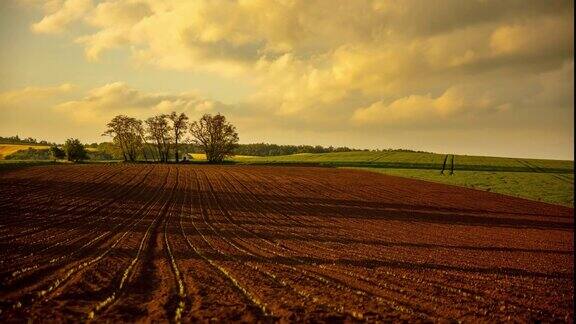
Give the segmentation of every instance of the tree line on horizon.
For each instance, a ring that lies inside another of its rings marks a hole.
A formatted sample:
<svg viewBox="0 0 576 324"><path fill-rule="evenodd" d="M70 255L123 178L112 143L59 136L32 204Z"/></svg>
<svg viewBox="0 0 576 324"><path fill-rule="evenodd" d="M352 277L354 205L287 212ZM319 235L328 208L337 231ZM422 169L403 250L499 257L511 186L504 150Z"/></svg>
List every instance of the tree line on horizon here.
<svg viewBox="0 0 576 324"><path fill-rule="evenodd" d="M25 138L21 138L17 135L13 136L8 136L6 137L0 136L0 144L28 144L32 145L47 146L55 144L44 140L42 140L38 141L37 139L30 137Z"/></svg>
<svg viewBox="0 0 576 324"><path fill-rule="evenodd" d="M237 144L232 151L232 155L259 156L275 156L308 153L358 152L409 152L430 153L430 152L406 149L360 149L356 148L313 145L284 145L265 143L251 143L249 144ZM33 138L26 138L22 139L18 136L0 137L0 144L17 144L46 145L47 149L37 148L30 148L13 153L5 157L5 159L25 160L38 160L61 159L66 158L65 153L63 157L56 157L53 152L53 149L47 146L51 145L64 150L65 144L60 145L43 140L39 141ZM86 144L82 145L87 149L86 154L84 159L97 160L112 160L125 159L119 145L113 142L108 142L103 142ZM158 156L157 149L158 144L150 141L142 141L142 148L134 150L130 153L135 160L147 160L154 161L153 156ZM178 143L178 153L179 157L188 155L188 153L204 153L203 147L185 139L183 142L181 138ZM168 155L175 154L173 145L168 148ZM146 127L143 121L142 127ZM128 151L132 151L129 147Z"/></svg>

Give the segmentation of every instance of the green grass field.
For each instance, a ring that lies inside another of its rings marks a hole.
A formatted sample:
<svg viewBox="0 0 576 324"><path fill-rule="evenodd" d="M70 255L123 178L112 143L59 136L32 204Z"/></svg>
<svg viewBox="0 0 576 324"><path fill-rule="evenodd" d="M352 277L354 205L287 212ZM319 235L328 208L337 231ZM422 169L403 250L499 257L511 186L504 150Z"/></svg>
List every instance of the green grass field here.
<svg viewBox="0 0 576 324"><path fill-rule="evenodd" d="M281 156L259 157L235 157L234 160L245 163L311 163L336 166L398 168L421 169L430 169L439 170L442 166L445 156L444 154L404 152L340 152L338 153L321 153L317 154L307 153ZM534 159L526 159L491 157L459 155L454 155L455 170L517 171L536 172L540 169L546 172L556 172L563 173L573 169L574 161L569 161ZM451 154L448 159L448 165L451 160Z"/></svg>

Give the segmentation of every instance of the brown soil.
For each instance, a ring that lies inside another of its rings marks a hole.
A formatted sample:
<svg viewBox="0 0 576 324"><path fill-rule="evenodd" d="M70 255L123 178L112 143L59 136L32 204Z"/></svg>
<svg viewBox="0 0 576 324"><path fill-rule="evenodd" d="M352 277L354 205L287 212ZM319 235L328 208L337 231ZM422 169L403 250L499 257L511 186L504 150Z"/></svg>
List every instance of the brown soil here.
<svg viewBox="0 0 576 324"><path fill-rule="evenodd" d="M11 170L0 173L0 322L29 319L59 321L240 321L245 322L294 321L470 321L572 321L574 310L574 209L484 192L415 180L350 170L304 167L160 165L64 165Z"/></svg>

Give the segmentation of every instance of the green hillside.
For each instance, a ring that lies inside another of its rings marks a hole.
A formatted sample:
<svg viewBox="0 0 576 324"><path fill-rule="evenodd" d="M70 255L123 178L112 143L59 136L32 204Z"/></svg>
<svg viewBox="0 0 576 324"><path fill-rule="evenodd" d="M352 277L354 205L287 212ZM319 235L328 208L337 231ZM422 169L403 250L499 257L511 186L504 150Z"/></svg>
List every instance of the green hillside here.
<svg viewBox="0 0 576 324"><path fill-rule="evenodd" d="M245 163L307 163L331 166L365 167L382 168L396 168L441 170L445 158L447 157L447 168L450 168L452 155L429 153L403 152L367 152L320 153L316 154L310 153L280 156L260 157L239 157L234 160ZM535 172L560 173L571 173L574 167L574 161L505 158L461 155L454 155L454 170L485 171Z"/></svg>

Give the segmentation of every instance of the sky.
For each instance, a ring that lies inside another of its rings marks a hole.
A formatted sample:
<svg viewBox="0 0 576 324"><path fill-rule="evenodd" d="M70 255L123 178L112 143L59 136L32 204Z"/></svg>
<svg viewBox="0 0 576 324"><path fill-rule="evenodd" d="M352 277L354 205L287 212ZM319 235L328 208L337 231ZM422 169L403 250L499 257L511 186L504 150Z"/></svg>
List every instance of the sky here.
<svg viewBox="0 0 576 324"><path fill-rule="evenodd" d="M574 1L557 0L234 0L1 0L0 5L0 135L30 137L60 142L71 136L90 143L110 140L101 136L107 122L115 115L124 114L144 119L154 115L173 111L184 112L193 120L207 113L222 113L237 127L241 143L314 144L376 149L399 148L458 154L567 159L574 158Z"/></svg>

